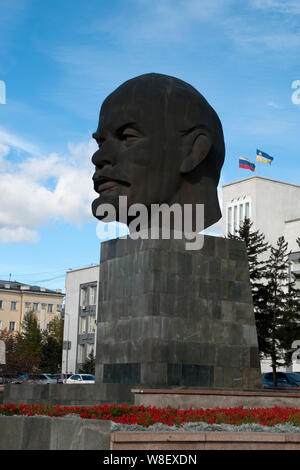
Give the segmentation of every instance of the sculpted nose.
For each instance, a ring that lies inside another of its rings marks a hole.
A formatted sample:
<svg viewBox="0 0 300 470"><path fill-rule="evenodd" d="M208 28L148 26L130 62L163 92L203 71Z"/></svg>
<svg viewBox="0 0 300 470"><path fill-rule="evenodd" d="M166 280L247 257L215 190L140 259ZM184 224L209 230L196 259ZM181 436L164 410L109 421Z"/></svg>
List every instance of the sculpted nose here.
<svg viewBox="0 0 300 470"><path fill-rule="evenodd" d="M95 152L92 158L92 161L95 166L99 169L101 169L105 167L111 167L115 165L116 163L114 155L113 157L113 152L108 152L101 148Z"/></svg>

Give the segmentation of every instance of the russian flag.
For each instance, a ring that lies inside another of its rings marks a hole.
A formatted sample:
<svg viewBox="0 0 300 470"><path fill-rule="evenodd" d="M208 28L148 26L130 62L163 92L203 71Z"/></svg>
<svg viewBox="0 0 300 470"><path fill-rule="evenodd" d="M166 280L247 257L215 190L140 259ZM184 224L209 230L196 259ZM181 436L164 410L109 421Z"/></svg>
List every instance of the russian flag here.
<svg viewBox="0 0 300 470"><path fill-rule="evenodd" d="M242 156L240 157L239 158L239 168L248 169L252 171L253 173L255 170L255 164L251 162L251 161L246 158Z"/></svg>

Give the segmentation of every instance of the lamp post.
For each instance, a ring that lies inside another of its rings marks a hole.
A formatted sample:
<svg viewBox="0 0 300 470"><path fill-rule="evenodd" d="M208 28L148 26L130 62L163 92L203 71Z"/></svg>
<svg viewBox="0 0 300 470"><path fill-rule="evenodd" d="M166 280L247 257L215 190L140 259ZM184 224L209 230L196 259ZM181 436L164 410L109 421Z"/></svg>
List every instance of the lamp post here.
<svg viewBox="0 0 300 470"><path fill-rule="evenodd" d="M65 314L68 318L68 326L67 333L66 350L66 374L68 374L68 359L69 343L69 331L70 321L70 317L68 313L64 312L64 316Z"/></svg>

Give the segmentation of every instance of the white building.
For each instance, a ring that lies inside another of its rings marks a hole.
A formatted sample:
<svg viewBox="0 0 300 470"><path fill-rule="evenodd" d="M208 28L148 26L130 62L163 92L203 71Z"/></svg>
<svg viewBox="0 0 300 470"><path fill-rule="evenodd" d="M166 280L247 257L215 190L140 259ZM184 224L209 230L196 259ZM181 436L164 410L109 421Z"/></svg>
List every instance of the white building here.
<svg viewBox="0 0 300 470"><path fill-rule="evenodd" d="M288 243L290 248L293 252L300 251L295 239L300 236L300 186L263 177L257 176L253 176L223 186L223 235L227 236L229 233L233 233L238 230L239 225L246 215L250 217L253 224L253 229L258 230L265 234L267 240L273 245L275 245L279 237L283 235Z"/></svg>
<svg viewBox="0 0 300 470"><path fill-rule="evenodd" d="M99 273L99 265L68 271L66 275L65 312L64 338L64 342L62 362L62 373L73 373L77 372L88 357L92 350L96 353L96 328L98 295Z"/></svg>
<svg viewBox="0 0 300 470"><path fill-rule="evenodd" d="M296 279L297 285L300 289L300 249L296 241L300 234L300 186L259 176L253 176L223 186L223 198L222 202L223 210L223 235L233 234L237 232L241 223L245 217L249 217L253 223L253 230L258 230L265 235L266 239L271 245L275 246L279 237L283 235L288 243L288 247L291 251L290 260L290 272ZM271 369L267 363L262 363L262 370L267 371ZM293 370L300 370L300 362L293 364Z"/></svg>

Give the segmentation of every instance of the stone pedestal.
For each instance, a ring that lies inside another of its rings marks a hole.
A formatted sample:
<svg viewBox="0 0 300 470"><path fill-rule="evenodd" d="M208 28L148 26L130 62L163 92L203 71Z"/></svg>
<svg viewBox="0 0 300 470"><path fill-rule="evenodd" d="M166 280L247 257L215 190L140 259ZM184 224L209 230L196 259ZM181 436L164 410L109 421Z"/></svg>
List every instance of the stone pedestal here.
<svg viewBox="0 0 300 470"><path fill-rule="evenodd" d="M96 365L96 382L108 384L124 384L125 388L136 386L153 388L178 387L245 389L260 387L261 377L246 250L242 241L206 236L203 248L197 251L186 251L184 240L143 240L117 239L103 243L101 247L100 281L97 332Z"/></svg>

